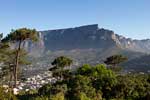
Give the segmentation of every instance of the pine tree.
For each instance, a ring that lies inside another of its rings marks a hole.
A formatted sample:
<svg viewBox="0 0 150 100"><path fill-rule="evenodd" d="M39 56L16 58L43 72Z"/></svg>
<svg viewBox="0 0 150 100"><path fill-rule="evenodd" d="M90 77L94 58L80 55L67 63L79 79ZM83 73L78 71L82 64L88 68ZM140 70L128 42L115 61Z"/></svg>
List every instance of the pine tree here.
<svg viewBox="0 0 150 100"><path fill-rule="evenodd" d="M10 34L9 34L3 39L2 40L3 43L7 42L16 43L17 45L17 47L15 49L16 53L15 51L15 59L14 72L13 70L14 74L14 79L15 83L14 85L16 88L18 77L17 73L18 75L19 63L21 55L21 52L24 51L23 47L21 47L23 43L27 40L33 41L34 42L38 40L38 32L34 29L20 28L21 29L13 30L12 30Z"/></svg>

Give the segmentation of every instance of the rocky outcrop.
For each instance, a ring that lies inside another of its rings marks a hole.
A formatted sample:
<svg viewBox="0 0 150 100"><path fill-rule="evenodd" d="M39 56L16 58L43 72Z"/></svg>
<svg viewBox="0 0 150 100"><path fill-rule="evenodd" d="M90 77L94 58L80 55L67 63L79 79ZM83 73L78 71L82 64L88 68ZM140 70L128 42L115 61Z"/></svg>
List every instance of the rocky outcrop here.
<svg viewBox="0 0 150 100"><path fill-rule="evenodd" d="M150 51L150 41L149 39L145 40L133 40L129 38L126 38L122 36L115 34L113 31L101 28L98 27L98 24L94 24L92 25L88 25L79 27L63 29L51 30L44 31L40 31L39 38L40 38L38 43L32 43L29 41L24 44L24 46L32 53L30 54L38 55L44 52L49 50L52 51L65 50L84 49L109 49L113 47L113 48L115 47L123 49L128 50L139 52L149 53Z"/></svg>

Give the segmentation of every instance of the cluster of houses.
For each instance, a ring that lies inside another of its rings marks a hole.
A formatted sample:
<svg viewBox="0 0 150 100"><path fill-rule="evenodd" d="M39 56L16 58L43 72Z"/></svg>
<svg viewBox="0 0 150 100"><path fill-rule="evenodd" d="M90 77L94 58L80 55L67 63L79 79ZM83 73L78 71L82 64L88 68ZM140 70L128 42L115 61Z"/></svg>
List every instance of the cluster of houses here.
<svg viewBox="0 0 150 100"><path fill-rule="evenodd" d="M52 73L49 71L44 72L43 74L39 74L28 78L24 81L20 82L19 81L17 87L13 89L14 93L14 94L18 94L20 90L21 91L26 91L33 90L37 89L41 87L45 84L52 83L54 83L58 80L56 78L52 77Z"/></svg>

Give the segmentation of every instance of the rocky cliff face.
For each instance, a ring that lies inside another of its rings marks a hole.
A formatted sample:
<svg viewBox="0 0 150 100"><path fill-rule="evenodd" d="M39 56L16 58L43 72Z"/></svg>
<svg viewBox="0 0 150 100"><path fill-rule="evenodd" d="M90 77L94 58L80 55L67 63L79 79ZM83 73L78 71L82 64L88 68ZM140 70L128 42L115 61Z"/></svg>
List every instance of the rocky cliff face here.
<svg viewBox="0 0 150 100"><path fill-rule="evenodd" d="M116 43L117 43L124 49L130 50L133 51L146 53L150 53L150 50L149 52L150 48L150 40L149 39L141 40L134 40L130 38L126 38L122 36L120 36L116 34L117 40L116 38Z"/></svg>
<svg viewBox="0 0 150 100"><path fill-rule="evenodd" d="M87 49L91 48L95 49L100 48L105 48L110 47L116 44L115 43L115 42L112 37L113 37L114 33L112 31L101 29L98 28L98 25L89 25L87 26L83 26L74 28L64 29L56 30L46 31L42 31L41 34L44 35L43 42L44 40L44 45L46 50L64 50L81 49Z"/></svg>
<svg viewBox="0 0 150 100"><path fill-rule="evenodd" d="M109 49L113 47L113 48L115 47L123 49L128 50L139 52L149 53L150 51L150 41L149 39L145 40L133 40L129 38L126 38L122 36L115 34L113 31L101 28L99 28L97 24L92 24L94 25L88 25L79 27L64 29L50 30L44 31L40 31L40 38L38 43L34 43L34 44L29 41L24 44L26 48L28 48L29 51L35 54L39 54L45 51L49 50L53 51L64 50L85 49Z"/></svg>
<svg viewBox="0 0 150 100"><path fill-rule="evenodd" d="M128 69L132 68L129 64L132 64L132 66L137 65L133 63L138 60L135 59L140 58L140 57L145 55L145 53L150 53L150 41L149 39L145 40L135 40L118 35L113 32L113 31L101 28L99 28L97 24L92 24L94 25L88 25L79 27L63 29L52 30L42 31L39 32L39 42L35 43L33 43L30 41L26 41L23 45L30 53L33 58L36 62L32 65L37 67L40 62L41 65L43 69L43 66L48 66L53 59L59 56L63 55L71 58L80 65L86 63L90 64L94 64L103 63L104 60L108 57L115 54L122 54L128 57L129 59L129 63L127 61L124 65L126 69ZM140 68L143 68L144 64L143 66L138 68L141 70ZM139 64L139 59L137 63ZM39 62L38 63L38 64L35 63Z"/></svg>

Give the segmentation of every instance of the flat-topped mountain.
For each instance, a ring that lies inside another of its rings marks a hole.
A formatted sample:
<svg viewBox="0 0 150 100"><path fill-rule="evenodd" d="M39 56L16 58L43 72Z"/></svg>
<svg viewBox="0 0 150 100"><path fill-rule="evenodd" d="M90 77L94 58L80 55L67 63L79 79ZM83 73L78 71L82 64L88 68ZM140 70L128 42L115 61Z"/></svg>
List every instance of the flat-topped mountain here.
<svg viewBox="0 0 150 100"><path fill-rule="evenodd" d="M115 41L113 39L113 35L114 35L112 31L101 29L98 28L98 25L86 25L88 26L83 26L74 28L62 29L57 30L43 31L41 33L44 37L43 39L45 48L48 50L64 50L81 49L87 49L91 48L95 49L100 48L105 48L110 47L115 45Z"/></svg>
<svg viewBox="0 0 150 100"><path fill-rule="evenodd" d="M46 62L44 61L50 62L50 58L51 60L55 57L62 55L68 56L72 58L80 64L87 63L94 64L103 62L105 58L114 54L123 54L127 56L128 56L129 60L135 61L137 60L132 60L143 55L148 54L150 53L150 41L149 39L141 40L136 40L132 39L116 34L111 30L106 29L102 28L99 28L97 24L92 24L94 25L89 25L72 28L61 29L42 31L40 31L39 36L39 42L34 44L29 41L27 41L24 45L26 48L30 53L32 55L36 57L42 57L43 61Z"/></svg>
<svg viewBox="0 0 150 100"><path fill-rule="evenodd" d="M40 39L38 43L34 44L34 45L30 43L26 43L26 47L30 47L30 49L28 50L34 51L39 49L43 51L52 50L50 51L65 50L84 49L104 49L113 47L117 47L122 49L134 51L139 52L149 53L150 51L150 41L149 39L143 40L133 40L129 38L126 38L122 36L116 34L112 31L107 29L99 28L97 24L92 24L94 25L88 25L79 27L63 29L51 30L44 31L40 31ZM32 49L35 48L37 49Z"/></svg>

